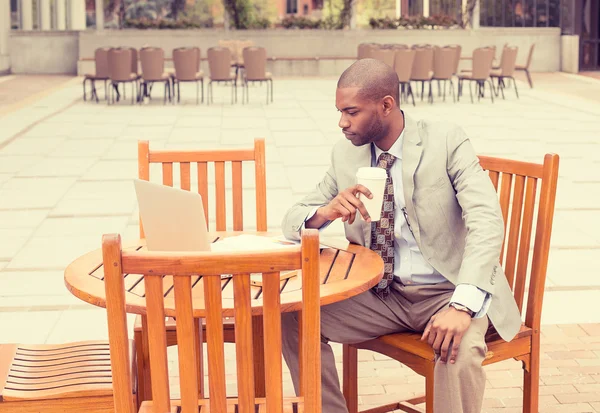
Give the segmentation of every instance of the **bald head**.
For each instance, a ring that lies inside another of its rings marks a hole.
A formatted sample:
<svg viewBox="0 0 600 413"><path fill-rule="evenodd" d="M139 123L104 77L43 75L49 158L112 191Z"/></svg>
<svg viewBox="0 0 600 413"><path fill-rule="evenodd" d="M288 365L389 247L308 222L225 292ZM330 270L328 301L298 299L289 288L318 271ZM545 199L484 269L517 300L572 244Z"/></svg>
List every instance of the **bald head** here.
<svg viewBox="0 0 600 413"><path fill-rule="evenodd" d="M398 78L396 72L389 66L381 61L369 58L359 60L353 64L342 73L337 85L338 88L348 88L359 87L359 97L372 101L376 101L382 99L386 96L390 96L394 98L395 102L399 107L399 95Z"/></svg>

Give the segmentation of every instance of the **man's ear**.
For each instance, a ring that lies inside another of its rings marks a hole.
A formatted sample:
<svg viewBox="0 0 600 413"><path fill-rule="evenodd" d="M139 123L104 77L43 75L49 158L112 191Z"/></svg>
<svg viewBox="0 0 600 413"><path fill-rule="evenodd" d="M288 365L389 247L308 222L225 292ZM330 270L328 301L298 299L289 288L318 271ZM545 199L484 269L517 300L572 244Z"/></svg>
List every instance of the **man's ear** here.
<svg viewBox="0 0 600 413"><path fill-rule="evenodd" d="M395 99L392 96L388 95L384 97L382 102L383 106L383 115L386 116L390 114L396 105Z"/></svg>

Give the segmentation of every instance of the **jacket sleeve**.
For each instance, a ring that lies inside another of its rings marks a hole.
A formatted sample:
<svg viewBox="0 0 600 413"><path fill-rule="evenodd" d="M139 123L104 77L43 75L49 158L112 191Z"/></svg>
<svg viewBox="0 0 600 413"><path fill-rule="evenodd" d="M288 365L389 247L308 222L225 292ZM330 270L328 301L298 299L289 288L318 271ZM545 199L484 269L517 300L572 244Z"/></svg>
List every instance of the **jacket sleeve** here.
<svg viewBox="0 0 600 413"><path fill-rule="evenodd" d="M462 129L454 127L447 136L447 171L455 190L457 199L462 209L462 215L467 231L464 253L458 276L457 284L472 284L484 291L493 294L496 274L501 274L499 267L499 257L504 237L504 223L497 194L487 172L483 170L468 138Z"/></svg>
<svg viewBox="0 0 600 413"><path fill-rule="evenodd" d="M296 240L300 240L300 231L305 220L316 207L320 207L328 204L338 193L338 189L335 174L335 170L332 164L322 180L317 186L314 191L295 204L288 210L283 219L282 226L282 232L287 239Z"/></svg>

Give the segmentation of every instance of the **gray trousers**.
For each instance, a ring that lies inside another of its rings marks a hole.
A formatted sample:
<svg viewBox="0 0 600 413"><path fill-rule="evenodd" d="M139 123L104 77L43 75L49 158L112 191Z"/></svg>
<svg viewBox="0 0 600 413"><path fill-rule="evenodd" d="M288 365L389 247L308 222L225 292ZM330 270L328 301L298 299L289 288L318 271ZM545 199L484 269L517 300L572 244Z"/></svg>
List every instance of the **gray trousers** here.
<svg viewBox="0 0 600 413"><path fill-rule="evenodd" d="M350 299L322 307L321 312L321 339L323 413L348 413L343 394L341 390L330 341L339 343L350 344L366 341L383 335L409 331L422 332L432 315L447 307L454 291L454 285L449 282L432 285L404 285L394 281L389 295L384 300L370 290ZM472 320L471 325L462 339L455 364L436 362L434 373L434 413L481 413L486 377L482 365L487 349L484 338L488 327L488 316ZM299 388L298 345L298 320L297 313L284 313L282 319L283 355L291 374L296 393Z"/></svg>

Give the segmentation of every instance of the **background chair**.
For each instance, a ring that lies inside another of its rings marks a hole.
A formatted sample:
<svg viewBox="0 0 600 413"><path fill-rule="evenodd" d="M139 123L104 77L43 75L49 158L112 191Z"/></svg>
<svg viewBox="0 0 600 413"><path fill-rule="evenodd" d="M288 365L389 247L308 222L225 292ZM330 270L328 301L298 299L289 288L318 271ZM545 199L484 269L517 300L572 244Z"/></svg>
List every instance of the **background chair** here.
<svg viewBox="0 0 600 413"><path fill-rule="evenodd" d="M164 63L164 50L161 48L148 47L140 50L140 58L142 70L142 74L141 77L143 89L147 96L151 98L151 86L156 82L164 84L164 102L166 105L167 97L171 101L171 82L170 75L165 72Z"/></svg>
<svg viewBox="0 0 600 413"><path fill-rule="evenodd" d="M379 49L379 45L375 43L362 43L358 45L357 56L357 60L358 60L366 58L373 58L373 51Z"/></svg>
<svg viewBox="0 0 600 413"><path fill-rule="evenodd" d="M494 49L490 48L478 48L473 51L472 66L472 71L470 72L465 71L458 74L459 83L458 84L458 100L462 94L463 81L469 81L469 89L472 103L473 101L473 97L471 84L475 82L477 87L476 90L479 101L482 96L484 96L485 84L488 83L490 87L490 96L493 103L494 101L494 91L492 82L490 76L494 54Z"/></svg>
<svg viewBox="0 0 600 413"><path fill-rule="evenodd" d="M499 192L499 198L506 229L500 260L520 311L525 317L525 321L517 335L511 342L504 342L491 326L486 337L488 351L483 364L486 365L513 358L523 362L524 376L524 389L523 413L538 413L540 354L540 327L542 306L554 211L558 174L559 156L554 154L546 154L543 164L531 163L481 156L480 161L482 168L488 171L492 183ZM435 355L428 343L420 341L420 334L400 333L380 337L363 343L344 346L344 391L350 413L356 413L358 406L357 371L357 349L367 349L384 354L404 364L426 379L426 395L402 402L394 403L367 411L382 413L398 409L407 412L418 412L414 405L426 402L426 413L433 413L433 400ZM536 205L536 193L539 187L539 203ZM533 240L533 257L530 249ZM528 293L525 299L525 292L528 283ZM535 235L533 229L536 220Z"/></svg>
<svg viewBox="0 0 600 413"><path fill-rule="evenodd" d="M505 97L504 93L505 83L505 79L511 79L514 87L517 98L519 98L517 87L514 77L518 48L516 47L505 47L502 52L500 62L499 68L491 71L490 75L492 79L497 79L496 97L500 91L504 100Z"/></svg>
<svg viewBox="0 0 600 413"><path fill-rule="evenodd" d="M234 91L235 93L235 100L237 103L237 75L231 72L232 55L230 49L222 47L213 47L208 49L207 53L209 64L210 81L208 87L208 91L207 102L213 102L213 90L212 86L213 82L223 82L227 83L231 82L232 86L232 104L234 101Z"/></svg>
<svg viewBox="0 0 600 413"><path fill-rule="evenodd" d="M146 312L148 319L150 359L152 374L152 401L143 401L140 411L144 413L187 412L250 412L321 413L320 310L319 236L317 230L304 230L302 236L302 246L288 250L256 252L246 254L206 252L181 256L141 251L123 251L119 235L104 235L103 240L103 259L105 267L106 303L116 411L120 413L133 413L137 410L131 400L131 374L129 370L128 335L125 300L124 273L144 273ZM302 349L301 370L302 393L299 397L283 398L280 286L280 271L302 269L302 323L300 345ZM237 398L227 398L223 328L223 317L231 314L222 310L221 287L221 274L232 274L234 287L235 324L236 336ZM264 353L260 355L253 352L252 309L250 305L250 273L262 273L263 287ZM179 397L172 401L170 392L165 327L165 316L177 316L177 331L179 370ZM198 372L196 362L200 350L194 337L195 317L206 317L210 399L198 394ZM254 390L254 358L264 356L268 376L266 397L256 397ZM192 280L200 269L204 295L205 311L194 310L192 306ZM174 299L165 299L163 293L164 276L172 279L174 286Z"/></svg>
<svg viewBox="0 0 600 413"><path fill-rule="evenodd" d="M245 91L246 101L249 102L249 90L248 86L249 82L265 82L267 86L267 105L269 102L269 85L270 87L270 98L273 103L273 81L271 73L266 71L266 66L267 60L266 49L261 47L248 47L243 50L243 57L245 68L243 74L243 84Z"/></svg>
<svg viewBox="0 0 600 413"><path fill-rule="evenodd" d="M372 51L370 56L374 59L381 61L389 66L393 68L394 67L395 53L396 50L391 48L380 48Z"/></svg>
<svg viewBox="0 0 600 413"><path fill-rule="evenodd" d="M191 164L196 164L198 180L197 188L202 197L206 221L210 229L209 189L209 164L214 164L215 203L216 225L212 230L227 231L225 162L231 162L232 178L232 191L233 231L240 231L244 229L242 174L242 162L254 162L255 183L256 227L257 231L267 231L265 156L265 139L255 139L254 148L248 149L210 150L197 151L150 150L148 141L139 141L138 146L138 163L139 179L150 180L151 164L161 167L163 185L173 186L173 163L179 163L181 189L191 190ZM139 401L149 400L151 396L150 388L151 376L150 378L147 318L139 315L135 320L134 334L136 345L139 391ZM167 345L177 345L176 325L174 319L168 319L166 325ZM235 333L232 319L224 323L226 342L235 342ZM202 341L204 326L200 324L196 335ZM140 219L140 238L144 238L143 224ZM200 358L198 369L202 367Z"/></svg>
<svg viewBox="0 0 600 413"><path fill-rule="evenodd" d="M114 92L117 92L117 100L119 99L118 84L132 83L132 104L134 103L134 99L138 92L134 93L134 88L138 89L138 77L137 73L132 73L132 51L129 49L123 49L117 48L115 49L110 49L108 53L108 59L110 82L111 83L109 104L110 103L114 102ZM125 88L123 88L124 96L125 98Z"/></svg>
<svg viewBox="0 0 600 413"><path fill-rule="evenodd" d="M202 85L202 102L204 102L204 91L203 72L199 69L201 58L201 52L199 48L195 47L193 48L180 48L173 50L173 61L175 71L172 76L173 84L173 94L177 93L177 98L179 103L181 97L180 88L180 82L192 82L196 83L196 103L199 104L199 85Z"/></svg>
<svg viewBox="0 0 600 413"><path fill-rule="evenodd" d="M415 102L410 81L416 51L411 49L406 48L404 49L396 49L394 55L394 69L398 77L399 83L401 100L403 99L407 100L409 95L412 99L413 106L415 106Z"/></svg>
<svg viewBox="0 0 600 413"><path fill-rule="evenodd" d="M34 345L30 344L0 344L0 411L4 413L26 413L33 412L56 413L73 412L100 413L113 413L115 406L113 396L113 377L110 366L109 342L105 341L88 341L59 344ZM127 364L123 366L131 375L127 393L123 392L122 397L132 403L137 403L135 357L132 341L125 341L123 349L129 356Z"/></svg>
<svg viewBox="0 0 600 413"><path fill-rule="evenodd" d="M86 102L86 82L90 82L92 91L91 96L92 100L95 96L97 103L99 100L95 84L96 81L103 81L104 85L105 99L108 99L108 94L107 83L110 78L108 60L108 52L111 48L99 48L95 50L95 74L85 74L83 82L83 97Z"/></svg>
<svg viewBox="0 0 600 413"><path fill-rule="evenodd" d="M533 84L529 69L531 63L534 50L536 44L532 44L529 51L526 63L525 65L521 65L517 64L516 66L516 70L519 71L524 71L526 75L530 88L533 88Z"/></svg>
<svg viewBox="0 0 600 413"><path fill-rule="evenodd" d="M416 51L411 74L411 81L421 82L421 100L423 100L424 92L424 85L427 81L429 85L429 93L428 98L429 104L433 102L432 90L431 85L431 81L433 74L433 48L429 47L425 47L421 48L417 47L412 48Z"/></svg>
<svg viewBox="0 0 600 413"><path fill-rule="evenodd" d="M438 93L440 90L440 82L443 81L443 99L445 102L446 92L446 83L449 82L453 100L456 101L455 91L452 79L455 70L456 50L452 48L446 48L434 47L434 59L432 80L437 80L438 84Z"/></svg>

